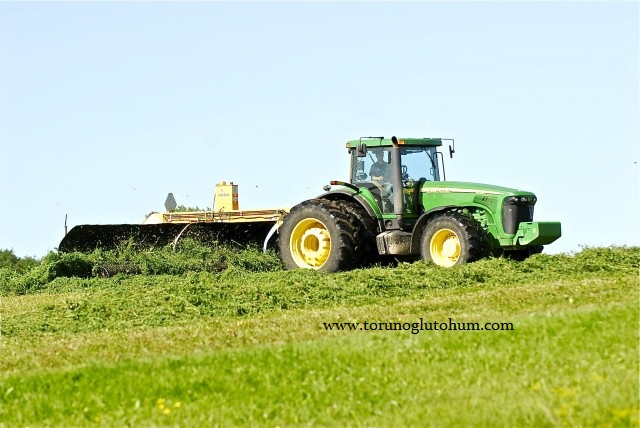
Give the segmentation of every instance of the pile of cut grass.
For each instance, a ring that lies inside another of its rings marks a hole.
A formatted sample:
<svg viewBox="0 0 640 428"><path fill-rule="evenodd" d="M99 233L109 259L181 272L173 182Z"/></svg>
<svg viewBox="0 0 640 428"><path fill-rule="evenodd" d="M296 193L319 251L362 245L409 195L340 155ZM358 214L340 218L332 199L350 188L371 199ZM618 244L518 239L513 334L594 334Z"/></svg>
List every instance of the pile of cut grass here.
<svg viewBox="0 0 640 428"><path fill-rule="evenodd" d="M244 316L283 310L325 308L333 306L359 306L384 301L421 298L426 291L446 290L451 293L498 289L506 284L514 285L544 282L551 283L567 280L578 281L591 278L596 272L600 278L632 275L638 272L638 249L613 248L609 249L588 249L574 256L562 255L537 255L523 262L501 259L489 259L451 269L445 269L419 262L402 264L395 268L379 267L334 274L325 274L309 270L282 271L266 262L266 272L253 272L255 265L262 269L264 265L259 263L230 264L222 272L190 271L177 275L132 275L120 274L112 278L57 277L36 289L28 289L28 295L47 295L33 298L32 303L13 316L7 314L3 317L2 332L5 336L44 332L89 332L104 329L111 331L140 327L159 327L188 323L201 317ZM24 294L9 287L2 290L4 294ZM258 253L257 258L268 257Z"/></svg>
<svg viewBox="0 0 640 428"><path fill-rule="evenodd" d="M119 274L164 275L182 275L186 273L202 272L217 273L230 269L237 269L248 272L275 271L281 269L279 260L273 252L263 253L258 247L248 247L241 250L224 246L214 247L206 246L191 240L183 240L175 248L171 246L148 250L136 250L129 246L123 245L120 249L107 251L98 249L88 254L76 252L72 253L63 253L51 252L38 263L27 269L20 270L0 267L0 293L23 294L42 289L57 278L74 278L111 277Z"/></svg>

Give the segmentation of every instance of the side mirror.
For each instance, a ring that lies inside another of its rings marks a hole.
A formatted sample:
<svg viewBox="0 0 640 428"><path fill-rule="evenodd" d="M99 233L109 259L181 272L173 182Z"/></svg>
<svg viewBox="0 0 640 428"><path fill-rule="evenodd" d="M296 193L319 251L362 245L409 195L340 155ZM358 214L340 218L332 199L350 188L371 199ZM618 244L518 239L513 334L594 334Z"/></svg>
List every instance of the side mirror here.
<svg viewBox="0 0 640 428"><path fill-rule="evenodd" d="M367 146L363 143L359 143L356 148L356 153L357 157L366 157L367 153Z"/></svg>

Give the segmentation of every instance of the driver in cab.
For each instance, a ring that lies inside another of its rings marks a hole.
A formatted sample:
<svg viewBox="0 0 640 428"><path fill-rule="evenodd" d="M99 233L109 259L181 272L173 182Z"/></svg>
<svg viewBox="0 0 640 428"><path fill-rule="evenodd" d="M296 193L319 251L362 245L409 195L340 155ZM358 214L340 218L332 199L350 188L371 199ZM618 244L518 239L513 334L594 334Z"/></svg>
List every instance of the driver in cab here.
<svg viewBox="0 0 640 428"><path fill-rule="evenodd" d="M369 175L372 181L389 181L389 165L384 160L384 152L380 151L375 154L376 158L376 162L372 164L370 170Z"/></svg>

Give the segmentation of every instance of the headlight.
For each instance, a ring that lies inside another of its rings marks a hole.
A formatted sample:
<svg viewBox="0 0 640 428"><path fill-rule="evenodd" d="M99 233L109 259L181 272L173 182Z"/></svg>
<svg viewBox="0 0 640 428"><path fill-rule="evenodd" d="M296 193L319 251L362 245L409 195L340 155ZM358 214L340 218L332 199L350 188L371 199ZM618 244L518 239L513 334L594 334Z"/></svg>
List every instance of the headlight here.
<svg viewBox="0 0 640 428"><path fill-rule="evenodd" d="M535 204L537 200L535 196L512 196L504 199L504 203L507 204L519 204L517 203L534 205Z"/></svg>

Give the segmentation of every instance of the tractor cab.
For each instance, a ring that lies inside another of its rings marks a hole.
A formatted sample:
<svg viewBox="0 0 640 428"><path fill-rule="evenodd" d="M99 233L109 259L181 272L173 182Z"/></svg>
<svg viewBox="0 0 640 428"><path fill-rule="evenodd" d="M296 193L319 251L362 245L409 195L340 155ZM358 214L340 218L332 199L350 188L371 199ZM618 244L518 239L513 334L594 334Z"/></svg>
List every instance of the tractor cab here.
<svg viewBox="0 0 640 428"><path fill-rule="evenodd" d="M441 181L440 164L436 147L422 146L405 146L400 148L401 164L401 176L404 181ZM391 182L392 162L391 163L392 152L390 147L374 147L366 149L366 156L358 156L356 152L352 150L351 181L352 184L357 185L368 182L379 182L386 181ZM381 159L384 164L387 171L383 179L377 178L380 176L375 174Z"/></svg>
<svg viewBox="0 0 640 428"><path fill-rule="evenodd" d="M381 138L362 138L358 140L348 141L347 146L351 155L351 184L359 188L366 188L374 197L383 214L394 215L394 203L392 195L394 186L394 179L399 180L403 191L403 212L409 214L416 212L414 195L418 192L421 184L427 181L440 181L444 174L444 165L441 161L442 153L437 151L437 147L442 146L442 139L427 138L421 139L399 139L395 138L387 139ZM397 156L399 161L394 161Z"/></svg>

